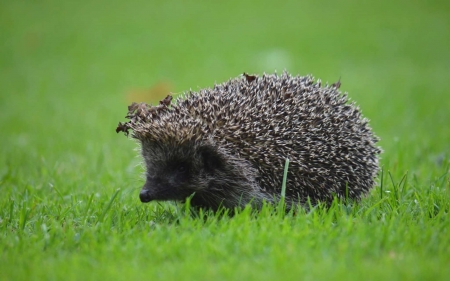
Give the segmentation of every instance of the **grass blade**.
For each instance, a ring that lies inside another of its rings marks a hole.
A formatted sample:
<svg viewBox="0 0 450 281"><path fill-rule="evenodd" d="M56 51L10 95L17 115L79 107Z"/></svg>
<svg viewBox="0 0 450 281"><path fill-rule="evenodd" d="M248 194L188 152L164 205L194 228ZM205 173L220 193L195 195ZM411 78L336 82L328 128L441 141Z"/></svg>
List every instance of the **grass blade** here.
<svg viewBox="0 0 450 281"><path fill-rule="evenodd" d="M99 216L98 222L103 222L105 216L111 207L120 190L120 189L121 188L117 189L111 198L103 212L100 217Z"/></svg>

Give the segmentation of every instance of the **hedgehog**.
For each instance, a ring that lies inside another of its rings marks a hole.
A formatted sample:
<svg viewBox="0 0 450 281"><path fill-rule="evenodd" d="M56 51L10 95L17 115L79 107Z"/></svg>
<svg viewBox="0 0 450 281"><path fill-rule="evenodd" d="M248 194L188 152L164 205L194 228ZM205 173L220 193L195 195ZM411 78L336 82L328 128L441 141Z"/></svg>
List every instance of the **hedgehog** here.
<svg viewBox="0 0 450 281"><path fill-rule="evenodd" d="M258 76L245 74L213 87L184 93L173 103L170 95L156 105L134 103L128 107L128 122L119 122L116 132L124 132L127 136L129 130L140 145L142 157L146 168L144 185L139 195L141 202L160 201L183 201L190 197L190 205L215 210L220 208L231 209L249 204L259 209L264 202L273 203L280 202L284 168L287 158L289 162L284 200L288 210L295 206L306 206L320 202L330 203L335 198L348 198L358 200L374 186L379 169L379 155L382 151L376 144L379 139L373 133L358 106L348 100L347 94L339 92L340 80L332 85L324 84L310 76L293 76L285 71L281 74L265 74Z"/></svg>

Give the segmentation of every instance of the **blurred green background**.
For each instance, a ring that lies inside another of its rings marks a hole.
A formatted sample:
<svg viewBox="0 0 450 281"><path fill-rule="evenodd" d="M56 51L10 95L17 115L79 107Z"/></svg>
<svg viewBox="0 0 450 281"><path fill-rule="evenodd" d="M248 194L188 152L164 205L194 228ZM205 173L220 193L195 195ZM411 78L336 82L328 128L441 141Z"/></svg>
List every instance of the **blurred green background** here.
<svg viewBox="0 0 450 281"><path fill-rule="evenodd" d="M101 1L0 1L0 227L3 267L3 276L35 276L48 280L62 276L75 280L85 275L71 269L74 263L65 263L66 259L84 261L76 268L106 269L109 276L118 276L121 265L138 274L146 262L134 256L135 247L153 247L163 258L177 252L181 258L185 249L183 245L171 251L165 243L151 244L153 238L146 238L147 225L119 224L124 230L98 228L87 219L88 211L102 213L115 190L122 188L115 211L138 220L152 209L140 205L138 194L142 181L135 143L115 133L117 122L125 120L127 105L134 101L156 102L170 91L175 93L209 87L245 72L255 74L288 71L295 75L311 74L325 82L333 83L341 78L342 88L361 108L377 135L381 137L382 165L399 180L407 171L415 181L414 188L426 190L435 178L447 173L450 150L450 98L448 84L450 80L450 1L355 1ZM389 276L405 276L419 272L427 274L425 268L410 266L425 257L436 267L430 272L438 274L445 261L432 247L422 249L423 255L412 256L397 275L388 247L383 264L391 264ZM378 257L362 246L359 253L367 262L359 265L361 274L376 264ZM332 270L337 254L329 256L329 263L319 263L311 276L331 277L322 272L322 265ZM351 246L346 254L349 267L340 267L341 276L354 267ZM207 242L214 257L214 247L221 236L214 233ZM253 265L253 255L249 253L247 261L241 264L237 255L235 264L243 268ZM185 267L203 271L198 257ZM317 235L311 232L311 240L306 240L303 246L321 244L322 240L313 240ZM310 246L302 257L312 265L316 261L306 258L317 249ZM50 240L51 254L43 252L41 244ZM106 263L97 263L90 254L91 244L100 260ZM230 242L230 251L222 254L243 253ZM183 274L175 264L167 274ZM396 238L400 239L408 225L406 221ZM49 233L37 222L54 227ZM22 231L16 235L17 221L22 222ZM284 258L279 268L291 268ZM383 265L373 269L383 276ZM24 265L21 272L9 265ZM299 272L310 272L307 263ZM374 233L370 244L378 245ZM415 244L409 241L408 250L415 249ZM110 230L116 239L108 242ZM79 238L80 229L89 235ZM416 229L417 241L424 239ZM365 241L365 235L360 235L357 240ZM201 231L192 233L203 237ZM74 224L66 227L66 220ZM26 225L28 213L31 222ZM41 275L33 275L38 269ZM282 245L288 241L277 241Z"/></svg>
<svg viewBox="0 0 450 281"><path fill-rule="evenodd" d="M168 91L179 93L191 88L195 90L225 81L244 72L260 74L286 70L293 74L311 74L325 82L333 83L341 78L341 89L360 105L375 131L382 139L380 145L385 149L382 162L388 169L401 172L413 171L426 177L449 153L450 128L450 100L447 83L450 71L450 9L447 1L263 1L256 2L238 1L215 2L198 1L2 1L0 5L0 98L1 166L0 175L7 175L1 185L9 183L19 190L26 186L46 185L57 175L64 179L60 186L64 190L84 179L91 183L91 188L100 190L111 185L111 180L123 177L134 179L139 172L134 167L139 161L132 150L134 144L114 132L115 126L124 119L127 106L132 100L155 102ZM132 184L140 185L138 178Z"/></svg>

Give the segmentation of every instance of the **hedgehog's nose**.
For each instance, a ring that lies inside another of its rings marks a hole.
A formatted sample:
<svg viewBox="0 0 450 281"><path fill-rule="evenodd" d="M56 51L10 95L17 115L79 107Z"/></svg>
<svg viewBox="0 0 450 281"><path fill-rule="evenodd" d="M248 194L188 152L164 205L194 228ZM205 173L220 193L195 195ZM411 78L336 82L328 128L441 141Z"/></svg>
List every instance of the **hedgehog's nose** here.
<svg viewBox="0 0 450 281"><path fill-rule="evenodd" d="M141 202L146 203L151 201L152 199L149 192L147 191L149 190L142 190L140 193L139 197L140 197Z"/></svg>

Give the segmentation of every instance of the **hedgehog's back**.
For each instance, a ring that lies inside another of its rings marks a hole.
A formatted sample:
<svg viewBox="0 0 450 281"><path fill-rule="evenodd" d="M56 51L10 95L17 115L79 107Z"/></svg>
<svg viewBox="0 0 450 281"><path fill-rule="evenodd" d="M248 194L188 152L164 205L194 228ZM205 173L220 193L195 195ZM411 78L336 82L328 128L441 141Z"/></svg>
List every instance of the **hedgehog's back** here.
<svg viewBox="0 0 450 281"><path fill-rule="evenodd" d="M273 75L264 75L250 82L244 77L231 80L212 89L188 96L186 100L181 102L179 106L190 108L191 115L202 120L208 127L208 137L213 136L218 145L230 153L249 161L259 170L261 176L259 180L261 187L269 192L280 192L285 158L290 158L287 193L304 201L308 196L315 200L330 200L334 194L345 196L347 187L351 197L358 197L374 185L374 178L378 171L378 155L381 151L376 145L377 139L373 134L366 119L362 117L359 109L353 104L349 104L346 95L341 93L336 86L321 85L320 81L315 82L312 77L293 77L284 72L281 76Z"/></svg>

